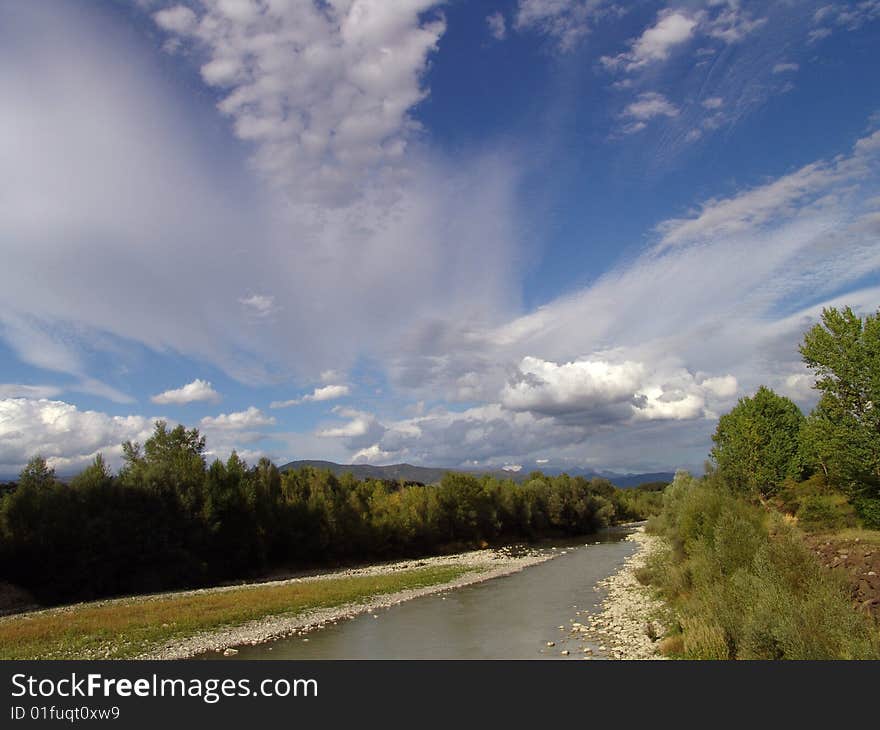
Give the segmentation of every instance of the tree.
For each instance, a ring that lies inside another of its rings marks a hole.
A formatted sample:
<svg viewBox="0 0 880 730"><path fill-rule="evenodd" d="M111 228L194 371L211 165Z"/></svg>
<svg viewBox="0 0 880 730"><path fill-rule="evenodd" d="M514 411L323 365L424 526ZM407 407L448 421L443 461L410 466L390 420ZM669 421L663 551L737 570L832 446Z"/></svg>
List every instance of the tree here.
<svg viewBox="0 0 880 730"><path fill-rule="evenodd" d="M169 430L165 421L158 420L155 424L153 434L144 444L142 455L140 444L129 442L123 444L124 466L119 475L125 484L144 488L179 499L182 505L192 514L200 511L203 501L203 484L205 479L206 463L204 455L205 439L195 428L188 430L181 424Z"/></svg>
<svg viewBox="0 0 880 730"><path fill-rule="evenodd" d="M880 492L880 311L861 319L847 306L842 310L831 308L823 310L821 322L806 333L800 351L805 363L816 375L815 386L822 394L818 405L808 420L803 439L804 452L814 465L822 469L833 484L855 491L867 490L875 494Z"/></svg>
<svg viewBox="0 0 880 730"><path fill-rule="evenodd" d="M805 418L797 405L787 398L778 395L762 385L753 397L743 397L731 412L722 416L712 438L714 443L711 455L717 465L719 475L734 488L755 491L765 495L775 492L787 478L799 478L803 471L797 440Z"/></svg>
<svg viewBox="0 0 880 730"><path fill-rule="evenodd" d="M49 488L55 485L56 481L54 468L49 468L45 459L42 456L38 455L32 458L20 473L18 485L20 489L33 488Z"/></svg>

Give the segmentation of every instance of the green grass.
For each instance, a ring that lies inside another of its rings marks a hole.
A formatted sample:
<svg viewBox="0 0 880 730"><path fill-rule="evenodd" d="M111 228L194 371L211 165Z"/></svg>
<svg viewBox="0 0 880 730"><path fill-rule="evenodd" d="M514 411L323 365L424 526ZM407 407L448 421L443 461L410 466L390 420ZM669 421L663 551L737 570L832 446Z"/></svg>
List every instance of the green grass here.
<svg viewBox="0 0 880 730"><path fill-rule="evenodd" d="M249 621L277 615L295 615L308 610L362 602L373 597L405 590L448 583L472 569L454 565L440 565L373 576L358 576L311 580L280 585L261 585L214 592L144 598L82 605L0 619L0 659L59 659L132 658L173 640L182 640L202 632L243 624Z"/></svg>
<svg viewBox="0 0 880 730"><path fill-rule="evenodd" d="M817 539L826 539L838 542L858 541L865 544L870 545L880 546L880 530L874 530L862 528L846 528L841 530L822 530L814 533Z"/></svg>

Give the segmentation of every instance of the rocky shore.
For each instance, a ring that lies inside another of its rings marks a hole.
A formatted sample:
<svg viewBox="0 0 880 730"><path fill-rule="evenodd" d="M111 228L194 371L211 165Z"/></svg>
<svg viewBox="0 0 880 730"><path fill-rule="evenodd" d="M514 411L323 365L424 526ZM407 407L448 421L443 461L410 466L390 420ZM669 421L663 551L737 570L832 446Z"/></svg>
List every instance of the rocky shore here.
<svg viewBox="0 0 880 730"><path fill-rule="evenodd" d="M627 558L619 571L598 583L596 589L606 593L598 612L588 615L579 613L572 625L582 639L596 646L596 650L587 650L596 658L634 660L665 659L658 651L658 641L665 631L664 619L666 612L664 604L653 596L650 589L640 584L636 577L636 572L645 565L650 555L662 548L662 538L646 534L643 525L625 538L637 544L637 551Z"/></svg>
<svg viewBox="0 0 880 730"><path fill-rule="evenodd" d="M496 550L482 550L333 572L315 576L254 584L254 588L265 586L352 576L376 575L434 565L455 565L468 568L468 572L453 581L374 597L364 602L307 611L294 615L277 615L218 630L202 633L181 641L169 643L137 658L142 659L178 659L211 654L234 656L237 652L236 647L254 645L296 635L304 635L311 631L364 613L375 612L421 596L445 592L471 584L511 574L555 557L552 552L533 550L514 550L505 548ZM239 589L244 586L235 586L191 591L195 593Z"/></svg>

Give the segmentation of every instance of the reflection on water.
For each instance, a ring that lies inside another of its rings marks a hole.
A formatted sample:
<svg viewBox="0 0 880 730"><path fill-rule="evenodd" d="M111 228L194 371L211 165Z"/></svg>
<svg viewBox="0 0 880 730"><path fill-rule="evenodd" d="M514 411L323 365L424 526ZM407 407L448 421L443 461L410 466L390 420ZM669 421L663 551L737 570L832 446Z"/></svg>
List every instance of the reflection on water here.
<svg viewBox="0 0 880 730"><path fill-rule="evenodd" d="M623 540L628 530L613 528L573 543L559 543L541 548L555 553L559 557L515 574L444 593L419 598L370 614L366 614L311 632L307 641L300 637L281 640L254 647L241 647L236 659L546 659L583 658L585 648L596 651L598 647L583 639L570 639L568 628L577 611L593 613L603 595L593 588L597 581L615 572L636 546Z"/></svg>

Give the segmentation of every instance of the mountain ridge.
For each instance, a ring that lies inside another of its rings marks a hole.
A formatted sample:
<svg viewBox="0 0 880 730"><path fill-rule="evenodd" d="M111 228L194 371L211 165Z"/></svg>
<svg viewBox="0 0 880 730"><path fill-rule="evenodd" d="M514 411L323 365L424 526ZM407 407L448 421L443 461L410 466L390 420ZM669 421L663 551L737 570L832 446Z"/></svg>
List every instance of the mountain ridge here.
<svg viewBox="0 0 880 730"><path fill-rule="evenodd" d="M483 475L488 474L496 477L524 481L532 471L540 471L549 476L554 476L564 473L574 476L582 476L586 478L601 477L607 479L619 488L631 488L643 483L661 481L670 482L674 476L674 472L654 472L634 474L620 474L612 472L598 472L579 468L563 469L554 467L529 469L515 471L500 469L469 469L445 467L424 467L403 463L380 466L368 464L340 464L335 462L320 460L294 460L278 467L282 472L307 466L328 470L336 476L349 473L359 479L371 479L400 480L433 484L439 482L445 473L454 472Z"/></svg>

